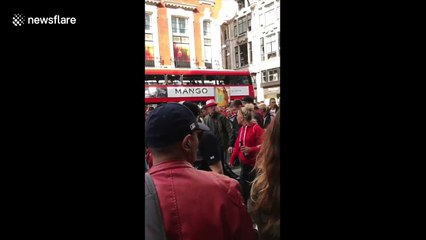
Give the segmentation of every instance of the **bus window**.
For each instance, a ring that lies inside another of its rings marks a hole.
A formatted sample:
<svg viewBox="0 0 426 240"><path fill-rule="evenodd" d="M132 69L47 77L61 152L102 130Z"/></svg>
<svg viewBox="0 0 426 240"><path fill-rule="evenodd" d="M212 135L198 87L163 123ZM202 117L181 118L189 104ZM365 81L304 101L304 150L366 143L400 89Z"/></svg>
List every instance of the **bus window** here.
<svg viewBox="0 0 426 240"><path fill-rule="evenodd" d="M180 85L182 84L181 81L181 75L167 75L168 84L176 85Z"/></svg>
<svg viewBox="0 0 426 240"><path fill-rule="evenodd" d="M215 75L216 81L217 79L217 84L220 85L229 85L229 81L226 77L226 76L217 75L216 77Z"/></svg>
<svg viewBox="0 0 426 240"><path fill-rule="evenodd" d="M217 85L216 80L217 80L216 76L212 76L208 75L210 76L206 76L204 82L205 85Z"/></svg>
<svg viewBox="0 0 426 240"><path fill-rule="evenodd" d="M249 76L226 76L226 77L231 85L244 85L251 84L251 80Z"/></svg>
<svg viewBox="0 0 426 240"><path fill-rule="evenodd" d="M202 76L200 75L183 75L183 85L198 85L202 84Z"/></svg>
<svg viewBox="0 0 426 240"><path fill-rule="evenodd" d="M165 81L165 75L145 75L145 85L154 85L163 84Z"/></svg>

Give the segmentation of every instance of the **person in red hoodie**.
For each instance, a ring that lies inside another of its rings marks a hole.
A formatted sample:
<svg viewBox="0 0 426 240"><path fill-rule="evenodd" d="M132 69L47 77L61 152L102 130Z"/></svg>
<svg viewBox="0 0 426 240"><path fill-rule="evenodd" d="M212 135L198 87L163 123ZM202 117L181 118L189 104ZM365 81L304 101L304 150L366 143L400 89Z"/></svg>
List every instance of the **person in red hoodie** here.
<svg viewBox="0 0 426 240"><path fill-rule="evenodd" d="M254 118L254 104L247 104L237 111L237 121L241 126L239 130L237 138L235 142L230 161L231 168L238 156L241 162L240 183L243 197L246 203L250 195L251 183L254 179L257 174L253 171L252 171L255 165L256 159L261 146L264 130L259 126Z"/></svg>

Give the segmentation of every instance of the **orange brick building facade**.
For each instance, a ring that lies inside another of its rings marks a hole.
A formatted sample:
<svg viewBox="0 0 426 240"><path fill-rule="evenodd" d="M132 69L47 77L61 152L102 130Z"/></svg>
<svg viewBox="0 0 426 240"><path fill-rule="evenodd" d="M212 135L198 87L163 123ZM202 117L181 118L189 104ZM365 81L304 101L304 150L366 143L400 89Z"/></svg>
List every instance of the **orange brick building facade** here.
<svg viewBox="0 0 426 240"><path fill-rule="evenodd" d="M186 68L209 68L218 69L222 68L221 57L220 25L219 14L222 4L222 0L176 0L172 1L166 0L162 1L158 0L145 0L145 67Z"/></svg>

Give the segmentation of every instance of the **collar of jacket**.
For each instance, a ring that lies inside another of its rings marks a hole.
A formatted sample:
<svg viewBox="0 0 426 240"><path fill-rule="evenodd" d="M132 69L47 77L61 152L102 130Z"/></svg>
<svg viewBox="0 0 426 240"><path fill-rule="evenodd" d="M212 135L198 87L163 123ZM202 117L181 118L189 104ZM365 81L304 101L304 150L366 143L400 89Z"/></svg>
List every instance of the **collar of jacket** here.
<svg viewBox="0 0 426 240"><path fill-rule="evenodd" d="M155 165L150 168L149 171L150 174L154 174L154 173L168 169L174 168L187 167L192 168L193 166L188 162L184 160L172 160L170 161L165 161Z"/></svg>

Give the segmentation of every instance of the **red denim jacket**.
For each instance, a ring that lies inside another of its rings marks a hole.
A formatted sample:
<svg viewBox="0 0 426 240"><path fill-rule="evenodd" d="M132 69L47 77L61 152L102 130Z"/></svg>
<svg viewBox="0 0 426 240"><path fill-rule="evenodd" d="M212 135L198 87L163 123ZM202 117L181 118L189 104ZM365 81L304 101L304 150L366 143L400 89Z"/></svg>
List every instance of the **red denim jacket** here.
<svg viewBox="0 0 426 240"><path fill-rule="evenodd" d="M256 230L254 230L252 221L248 213L239 189L239 183L233 179L217 173L197 170L189 163L185 161L180 160L158 163L148 170L152 177L158 196L167 239L172 240L193 240L197 239L210 240L241 240L256 240Z"/></svg>

